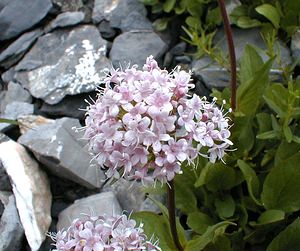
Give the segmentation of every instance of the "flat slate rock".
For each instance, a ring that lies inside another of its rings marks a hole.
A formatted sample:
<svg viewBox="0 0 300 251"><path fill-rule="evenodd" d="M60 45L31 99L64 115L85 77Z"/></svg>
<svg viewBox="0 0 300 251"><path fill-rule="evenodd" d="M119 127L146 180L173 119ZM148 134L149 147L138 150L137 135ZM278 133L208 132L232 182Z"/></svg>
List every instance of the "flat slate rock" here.
<svg viewBox="0 0 300 251"><path fill-rule="evenodd" d="M82 132L75 132L75 128L80 128L81 126L77 119L67 118L62 118L50 123L34 127L32 130L29 130L19 137L18 142L30 149L38 160L48 168L57 176L71 180L79 184L89 188L100 188L104 181L105 177L103 172L97 166L90 164L92 157L84 146L86 145L86 141L82 140L83 134Z"/></svg>
<svg viewBox="0 0 300 251"><path fill-rule="evenodd" d="M24 234L24 230L22 226L16 205L15 199L13 194L11 194L8 198L6 203L4 203L4 209L0 222L0 250L3 251L13 251L21 250L22 246L22 242ZM0 203L1 201L1 197L4 197L2 191L0 191Z"/></svg>
<svg viewBox="0 0 300 251"><path fill-rule="evenodd" d="M9 103L17 101L22 102L30 103L32 102L32 98L29 92L23 88L20 84L13 82L9 82L7 88L7 90L3 99L2 101L1 99L1 106L0 112L3 113L5 112L6 107Z"/></svg>
<svg viewBox="0 0 300 251"><path fill-rule="evenodd" d="M25 102L15 101L6 105L5 110L3 114L0 114L2 118L13 120L15 120L19 118L20 116L33 114L34 110L34 105ZM13 124L5 123L0 123L0 132L4 132L13 126Z"/></svg>
<svg viewBox="0 0 300 251"><path fill-rule="evenodd" d="M29 32L27 32L22 35L16 40L8 46L5 50L1 52L0 57L0 65L7 69L8 68L17 62L25 53L36 40L36 39L44 33L41 29L37 29Z"/></svg>
<svg viewBox="0 0 300 251"><path fill-rule="evenodd" d="M93 93L88 93L71 96L67 96L60 102L58 104L52 105L45 103L41 106L40 111L49 115L52 117L56 116L57 117L67 117L78 118L79 120L83 120L85 116L86 110L88 105L87 101L93 102L91 100L91 99L95 100L97 96L96 92L91 92Z"/></svg>
<svg viewBox="0 0 300 251"><path fill-rule="evenodd" d="M54 6L60 10L62 12L74 11L78 11L82 9L84 6L82 0L51 0Z"/></svg>
<svg viewBox="0 0 300 251"><path fill-rule="evenodd" d="M156 33L151 31L147 32L141 31L135 32L126 32L116 37L113 43L110 53L110 59L112 60L113 66L117 68L120 67L120 64L124 66L128 65L128 63L132 64L136 64L142 67L145 63L147 57L151 55L157 60L160 60L161 56L165 53L167 49L167 45Z"/></svg>
<svg viewBox="0 0 300 251"><path fill-rule="evenodd" d="M15 69L16 70L15 79L25 87L34 97L42 99L49 104L57 104L67 95L74 95L92 91L101 81L106 74L110 65L109 61L106 57L107 43L100 35L96 27L88 25L83 25L70 30L57 30L40 37L33 47L18 64Z"/></svg>
<svg viewBox="0 0 300 251"><path fill-rule="evenodd" d="M50 0L21 0L23 1L17 0L2 0L0 3L0 40L4 40L12 38L16 36L35 25L42 19L43 19L50 10L52 8L52 4Z"/></svg>
<svg viewBox="0 0 300 251"><path fill-rule="evenodd" d="M128 212L135 212L140 211L141 208L146 196L145 192L143 191L143 187L141 183L139 182L128 181L122 178L112 184L108 183L103 187L103 191L112 191L116 196L123 210L127 211Z"/></svg>
<svg viewBox="0 0 300 251"><path fill-rule="evenodd" d="M80 23L84 20L85 16L86 15L82 12L78 11L79 12L65 12L60 14L46 27L46 31L48 32L57 28L67 27L68 26L72 26Z"/></svg>
<svg viewBox="0 0 300 251"><path fill-rule="evenodd" d="M130 13L129 14L126 18L121 21L121 23L120 27L123 32L135 30L153 30L152 24L142 13L135 11L134 11Z"/></svg>
<svg viewBox="0 0 300 251"><path fill-rule="evenodd" d="M191 68L194 73L198 79L202 81L208 89L217 88L221 89L230 85L230 75L227 70L219 65L215 62L211 60L208 56L206 56L198 60L194 60L191 64ZM249 44L253 45L262 50L259 54L265 62L270 58L264 53L262 51L266 49L266 46L261 36L259 29L255 28L246 30L237 28L233 28L233 35L235 47L235 54L238 61L242 56L246 45ZM224 55L228 54L226 39L223 29L219 29L214 39L213 43L220 47L224 54ZM280 43L279 46L281 58L283 63L287 65L291 63L291 58L289 49ZM278 68L276 61L269 73L279 81L281 72Z"/></svg>
<svg viewBox="0 0 300 251"><path fill-rule="evenodd" d="M110 22L111 27L121 29L121 24L123 20L127 18L130 13L134 12L134 11L139 13L144 16L146 16L147 12L145 6L138 0L113 0L115 1L109 0L95 0L92 17L94 23L98 23L104 20L106 20Z"/></svg>
<svg viewBox="0 0 300 251"><path fill-rule="evenodd" d="M103 192L98 194L93 195L77 200L70 206L62 211L59 215L57 226L57 230L67 229L71 224L74 219L80 218L84 218L85 216L84 214L91 216L112 215L119 215L123 212L116 197L113 192Z"/></svg>

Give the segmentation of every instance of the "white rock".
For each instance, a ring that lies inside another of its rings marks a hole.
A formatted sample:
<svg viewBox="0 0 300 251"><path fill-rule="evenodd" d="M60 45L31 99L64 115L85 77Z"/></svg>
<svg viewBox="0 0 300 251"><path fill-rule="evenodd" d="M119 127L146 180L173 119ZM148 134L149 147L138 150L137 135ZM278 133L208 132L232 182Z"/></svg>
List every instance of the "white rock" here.
<svg viewBox="0 0 300 251"><path fill-rule="evenodd" d="M27 239L32 251L35 251L39 249L46 236L46 232L47 232L51 222L51 202L52 198L48 181L45 173L40 170L36 161L30 157L24 147L17 143L12 141L8 141L0 144L0 160L11 180L14 195L16 199L16 203L19 214L25 233Z"/></svg>

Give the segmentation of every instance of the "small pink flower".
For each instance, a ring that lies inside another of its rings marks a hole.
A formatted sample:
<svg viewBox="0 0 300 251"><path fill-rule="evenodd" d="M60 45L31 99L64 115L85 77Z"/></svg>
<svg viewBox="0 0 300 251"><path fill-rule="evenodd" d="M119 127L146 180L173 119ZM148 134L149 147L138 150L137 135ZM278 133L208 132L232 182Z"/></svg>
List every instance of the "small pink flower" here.
<svg viewBox="0 0 300 251"><path fill-rule="evenodd" d="M146 235L145 235L141 225L137 227L135 221L126 217L125 215L117 216L108 216L104 215L99 217L87 217L87 219L83 220L76 219L68 229L64 231L60 231L51 238L55 241L56 251L114 251L118 250L123 251L137 250L154 251L161 251L157 243L152 243L148 240Z"/></svg>
<svg viewBox="0 0 300 251"><path fill-rule="evenodd" d="M152 181L168 182L174 178L175 174L181 172L180 164L185 161L192 162L198 155L205 156L213 162L223 158L226 150L232 143L229 139L230 135L229 128L229 120L223 113L223 109L216 106L215 101L211 103L195 94L190 98L188 94L189 88L193 87L190 81L191 77L190 73L180 70L178 66L171 72L160 69L151 55L146 60L143 70L139 70L136 65L124 70L112 70L111 75L105 79L106 87L101 89L101 93L95 103L89 107L87 112L85 137L89 142L90 149L95 156L95 159L102 168L106 170L106 175L110 177L140 180L144 183L148 183Z"/></svg>

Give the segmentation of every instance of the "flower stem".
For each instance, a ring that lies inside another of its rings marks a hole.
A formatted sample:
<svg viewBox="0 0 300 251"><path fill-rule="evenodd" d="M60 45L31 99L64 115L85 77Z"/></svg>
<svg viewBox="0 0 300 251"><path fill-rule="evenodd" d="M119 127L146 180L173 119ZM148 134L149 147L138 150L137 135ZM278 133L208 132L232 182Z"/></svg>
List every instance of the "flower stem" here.
<svg viewBox="0 0 300 251"><path fill-rule="evenodd" d="M175 191L174 184L173 180L172 180L168 182L169 184L169 186L167 186L167 198L169 217L169 221L171 232L175 245L179 251L183 251L183 249L179 241L176 226L175 205Z"/></svg>
<svg viewBox="0 0 300 251"><path fill-rule="evenodd" d="M236 109L236 91L237 87L236 72L236 60L234 44L233 39L232 30L229 21L228 15L226 9L224 0L218 0L219 5L224 25L227 41L229 53L231 70L231 107L233 111Z"/></svg>

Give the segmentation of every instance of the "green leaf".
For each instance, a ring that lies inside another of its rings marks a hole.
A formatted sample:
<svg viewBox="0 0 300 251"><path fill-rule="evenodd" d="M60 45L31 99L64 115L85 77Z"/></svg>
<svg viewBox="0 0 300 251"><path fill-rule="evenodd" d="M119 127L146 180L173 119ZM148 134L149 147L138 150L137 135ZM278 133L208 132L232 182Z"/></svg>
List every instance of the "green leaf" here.
<svg viewBox="0 0 300 251"><path fill-rule="evenodd" d="M251 117L241 116L239 114L235 113L234 121L233 122L233 126L231 130L232 134L232 140L236 149L237 149L234 153L234 155L238 157L247 156L249 151L251 150L254 144L254 139L255 141L253 130L252 128L253 124L253 120Z"/></svg>
<svg viewBox="0 0 300 251"><path fill-rule="evenodd" d="M261 68L264 62L254 47L250 45L246 45L243 56L242 57L240 62L241 66L240 73L240 78L241 84L244 86L238 87L241 89L246 86L244 84L255 76L255 75Z"/></svg>
<svg viewBox="0 0 300 251"><path fill-rule="evenodd" d="M232 251L232 244L230 240L230 239L225 236L219 236L215 238L214 243L211 243L203 250L208 251L221 251L219 250L226 251Z"/></svg>
<svg viewBox="0 0 300 251"><path fill-rule="evenodd" d="M194 231L199 234L203 234L207 229L208 227L213 225L214 223L213 219L206 214L203 213L199 211L198 211L196 212L195 212L188 214L187 225Z"/></svg>
<svg viewBox="0 0 300 251"><path fill-rule="evenodd" d="M218 163L212 164L213 163L208 163L204 169L202 171L198 180L196 181L195 186L198 187L203 186L201 185L206 185L207 189L211 191L228 190L240 183L242 181L240 176L233 168L222 163Z"/></svg>
<svg viewBox="0 0 300 251"><path fill-rule="evenodd" d="M240 5L236 7L235 7L230 14L230 19L233 23L237 24L237 20L241 17L243 16L247 16L248 14L248 9L246 5Z"/></svg>
<svg viewBox="0 0 300 251"><path fill-rule="evenodd" d="M269 72L273 62L273 58L269 60L263 65L262 60L256 51L251 45L247 45L241 62L241 84L237 91L237 105L238 103L237 111L242 113L248 116L254 116L259 105L263 94L265 90L269 83Z"/></svg>
<svg viewBox="0 0 300 251"><path fill-rule="evenodd" d="M277 113L279 117L283 118L287 115L288 105L287 103L288 99L288 92L286 88L281 84L277 83L275 83L266 88L266 90L263 96L264 99L268 105L273 111Z"/></svg>
<svg viewBox="0 0 300 251"><path fill-rule="evenodd" d="M184 183L182 182L178 182L176 179L175 182L175 197L176 207L182 211L182 212L187 214L198 210L197 207L197 200L194 193L192 189Z"/></svg>
<svg viewBox="0 0 300 251"><path fill-rule="evenodd" d="M280 137L280 132L272 130L273 131L270 131L258 134L256 137L258 139L279 139Z"/></svg>
<svg viewBox="0 0 300 251"><path fill-rule="evenodd" d="M289 126L288 125L284 125L283 128L284 135L286 139L287 142L290 143L291 143L293 139L293 135L291 130Z"/></svg>
<svg viewBox="0 0 300 251"><path fill-rule="evenodd" d="M220 9L218 6L217 8L211 9L210 8L207 12L206 19L206 24L210 25L210 26L214 27L220 24L221 24L222 20L221 16Z"/></svg>
<svg viewBox="0 0 300 251"><path fill-rule="evenodd" d="M200 20L201 17L203 13L203 4L199 3L198 1L192 0L187 0L189 1L184 1L182 2L186 2L186 6L187 10L191 16L198 18Z"/></svg>
<svg viewBox="0 0 300 251"><path fill-rule="evenodd" d="M163 10L168 13L171 12L174 7L176 3L176 0L166 0L163 5Z"/></svg>
<svg viewBox="0 0 300 251"><path fill-rule="evenodd" d="M300 164L299 166L300 158L300 151L297 154L297 161L285 161L284 165L272 168L270 172L267 176L264 183L261 198L263 204L266 209L274 209L281 210L287 213L296 211L300 209L300 192L299 194L300 186Z"/></svg>
<svg viewBox="0 0 300 251"><path fill-rule="evenodd" d="M143 223L145 233L150 239L152 235L153 237L154 235L154 240L159 239L159 245L162 250L167 251L172 251L177 250L177 249L173 242L168 223L162 215L158 215L152 212L137 212L132 214L131 218L136 220L138 226L140 224L138 223Z"/></svg>
<svg viewBox="0 0 300 251"><path fill-rule="evenodd" d="M260 14L267 18L274 26L277 30L279 28L280 18L280 14L276 8L270 4L269 4L265 3L267 4L263 4L255 8L256 11Z"/></svg>
<svg viewBox="0 0 300 251"><path fill-rule="evenodd" d="M285 213L283 211L279 210L268 210L264 212L263 212L258 219L258 224L268 224L283 220L285 217Z"/></svg>
<svg viewBox="0 0 300 251"><path fill-rule="evenodd" d="M267 248L267 251L296 251L300 250L300 220L298 217L295 221L288 226L274 238Z"/></svg>
<svg viewBox="0 0 300 251"><path fill-rule="evenodd" d="M293 142L296 142L294 143L300 144L300 137L293 135L293 139L292 137Z"/></svg>
<svg viewBox="0 0 300 251"><path fill-rule="evenodd" d="M167 223L169 231L170 231L169 219L169 215L168 210L162 203L154 199L153 197L149 196L147 197L155 203L160 209L162 213L163 219ZM183 227L181 225L178 219L176 219L176 224L178 236L179 240L182 245L185 245L186 241Z"/></svg>
<svg viewBox="0 0 300 251"><path fill-rule="evenodd" d="M243 174L247 184L247 186L249 193L250 196L257 205L261 205L261 203L257 198L259 194L260 188L260 184L255 172L247 163L241 160L238 160L238 165Z"/></svg>
<svg viewBox="0 0 300 251"><path fill-rule="evenodd" d="M289 143L285 141L282 141L277 150L275 157L275 167L279 167L284 166L288 163L296 163L294 164L300 163L300 145L297 143Z"/></svg>
<svg viewBox="0 0 300 251"><path fill-rule="evenodd" d="M166 29L170 20L169 18L160 18L162 19L157 19L152 23L154 24L152 24L155 30L158 31L162 31Z"/></svg>
<svg viewBox="0 0 300 251"><path fill-rule="evenodd" d="M257 132L261 133L266 132L272 129L271 118L269 114L265 113L259 113L255 115L257 116L256 117L258 125L259 131Z"/></svg>
<svg viewBox="0 0 300 251"><path fill-rule="evenodd" d="M226 228L230 225L235 225L234 223L226 221L213 225L208 227L204 234L188 242L186 247L185 250L188 251L200 251L202 250L208 245L215 242L218 236L220 236L224 235Z"/></svg>
<svg viewBox="0 0 300 251"><path fill-rule="evenodd" d="M248 28L252 28L261 26L262 24L259 20L255 19L251 19L251 18L247 16L243 16L238 18L236 23L240 28L244 28L244 29Z"/></svg>
<svg viewBox="0 0 300 251"><path fill-rule="evenodd" d="M229 194L226 195L221 198L223 199L216 198L215 201L215 206L218 214L220 218L228 218L233 216L235 211L235 203L231 195Z"/></svg>
<svg viewBox="0 0 300 251"><path fill-rule="evenodd" d="M187 25L193 29L198 30L201 28L201 23L199 18L190 16L188 17L187 17L185 21Z"/></svg>

